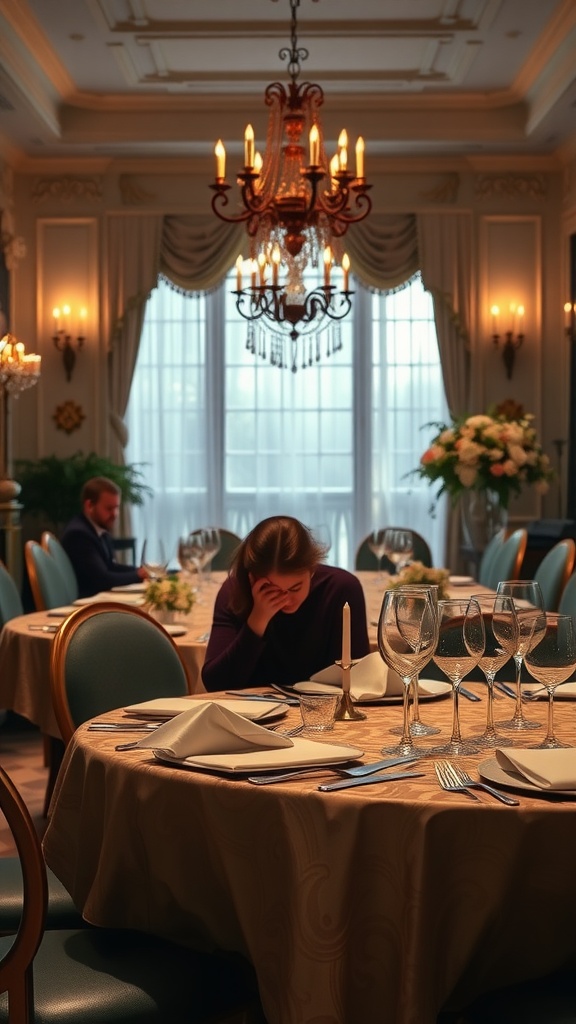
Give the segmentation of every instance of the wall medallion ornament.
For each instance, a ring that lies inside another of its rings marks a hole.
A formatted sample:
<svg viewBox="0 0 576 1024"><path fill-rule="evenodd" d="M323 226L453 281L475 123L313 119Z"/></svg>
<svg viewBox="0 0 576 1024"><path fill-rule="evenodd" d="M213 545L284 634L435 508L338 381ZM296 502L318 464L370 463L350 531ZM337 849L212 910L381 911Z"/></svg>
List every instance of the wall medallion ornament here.
<svg viewBox="0 0 576 1024"><path fill-rule="evenodd" d="M81 406L71 400L69 400L56 407L53 417L57 427L69 434L80 428L84 419L86 418Z"/></svg>

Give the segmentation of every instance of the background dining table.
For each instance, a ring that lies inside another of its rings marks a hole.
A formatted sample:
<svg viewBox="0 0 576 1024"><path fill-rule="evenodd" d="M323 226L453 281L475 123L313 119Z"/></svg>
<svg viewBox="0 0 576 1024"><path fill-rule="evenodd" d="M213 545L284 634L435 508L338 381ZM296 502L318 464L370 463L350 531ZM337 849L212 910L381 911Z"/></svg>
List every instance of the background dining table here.
<svg viewBox="0 0 576 1024"><path fill-rule="evenodd" d="M439 789L431 756L410 766L424 777L322 793L318 785L338 777L328 772L258 787L244 778L170 766L156 760L151 750L115 750L127 733L103 734L83 725L69 744L55 792L44 847L47 863L67 887L87 920L96 925L142 929L194 947L237 950L255 965L267 1024L354 1024L434 1024L440 1008L458 1008L484 991L549 972L576 958L576 794L553 796L518 790L519 806L507 807L483 792L478 798ZM337 722L329 740L358 747L367 761L379 759L381 747L395 741L388 730L401 722L399 704L366 707L367 720ZM429 749L450 736L451 700L422 701L421 715L442 729L441 735L418 741ZM574 703L558 700L556 730L564 741L576 743ZM460 709L464 735L483 731L486 700ZM487 749L461 762L477 778L477 765L493 755ZM535 702L530 714L545 723L546 702ZM288 728L299 720L299 708L288 708L284 721ZM496 718L509 717L510 701L501 698ZM124 715L119 710L103 717L118 722Z"/></svg>

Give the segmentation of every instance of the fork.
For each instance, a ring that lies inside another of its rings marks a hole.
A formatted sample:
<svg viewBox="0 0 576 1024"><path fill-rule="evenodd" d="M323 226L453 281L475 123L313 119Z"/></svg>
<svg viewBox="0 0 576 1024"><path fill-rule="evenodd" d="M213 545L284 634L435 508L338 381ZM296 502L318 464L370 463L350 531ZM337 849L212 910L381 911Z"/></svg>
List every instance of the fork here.
<svg viewBox="0 0 576 1024"><path fill-rule="evenodd" d="M480 781L473 780L471 776L459 766L453 764L449 762L439 762L443 767L443 771L450 785L444 787L468 792L472 789L480 789L485 791L500 801L509 806L519 806L519 800L509 796Z"/></svg>
<svg viewBox="0 0 576 1024"><path fill-rule="evenodd" d="M434 769L441 788L447 791L462 792L468 795L475 800L479 799L473 792L464 785L455 783L453 779L448 775L449 762L445 761L434 761Z"/></svg>

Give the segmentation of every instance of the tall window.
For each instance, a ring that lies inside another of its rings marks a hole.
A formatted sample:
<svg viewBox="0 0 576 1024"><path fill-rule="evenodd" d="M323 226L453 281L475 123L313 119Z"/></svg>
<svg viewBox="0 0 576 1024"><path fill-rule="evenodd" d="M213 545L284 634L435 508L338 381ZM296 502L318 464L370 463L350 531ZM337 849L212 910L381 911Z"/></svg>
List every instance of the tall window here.
<svg viewBox="0 0 576 1024"><path fill-rule="evenodd" d="M418 478L406 476L415 466L430 436L419 429L425 424L445 418L446 409L430 298L418 278L396 294L373 294L355 283L354 315L341 323L341 349L326 355L327 335L320 335L320 361L315 361L315 339L311 338L312 366L280 369L246 349L247 325L235 310L232 275L218 291L207 296L184 296L161 280L149 300L127 416L130 435L127 458L142 465L155 497L142 508L133 509L134 531L139 538L159 533L176 543L178 536L199 525L219 524L243 536L260 519L277 513L293 514L313 528L323 526L333 541L329 561L352 568L357 545L374 525L408 525L424 535L432 547L435 565L444 562L444 515L429 519L430 487ZM291 342L286 341L285 360L292 365Z"/></svg>

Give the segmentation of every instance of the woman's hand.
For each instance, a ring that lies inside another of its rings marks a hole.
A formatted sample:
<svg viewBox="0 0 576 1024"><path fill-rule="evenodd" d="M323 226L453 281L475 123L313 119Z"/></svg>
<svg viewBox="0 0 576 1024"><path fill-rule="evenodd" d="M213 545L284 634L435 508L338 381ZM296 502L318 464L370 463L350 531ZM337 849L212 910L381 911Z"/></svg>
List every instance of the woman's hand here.
<svg viewBox="0 0 576 1024"><path fill-rule="evenodd" d="M251 587L254 605L246 623L251 630L259 636L263 636L268 624L277 612L283 610L289 600L289 594L274 586L266 577L262 577L253 581Z"/></svg>

